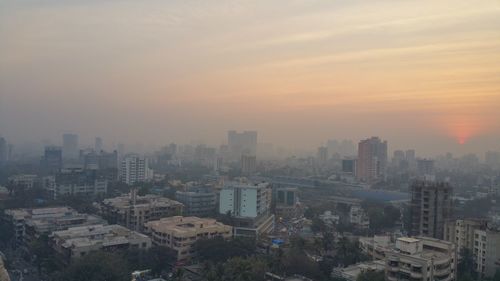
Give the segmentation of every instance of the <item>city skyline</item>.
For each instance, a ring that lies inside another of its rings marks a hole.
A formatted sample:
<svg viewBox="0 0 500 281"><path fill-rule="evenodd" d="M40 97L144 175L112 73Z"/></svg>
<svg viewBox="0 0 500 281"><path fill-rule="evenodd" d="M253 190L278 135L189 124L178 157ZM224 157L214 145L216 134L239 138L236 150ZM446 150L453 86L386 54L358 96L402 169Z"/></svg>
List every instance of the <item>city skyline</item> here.
<svg viewBox="0 0 500 281"><path fill-rule="evenodd" d="M74 1L70 2L54 0L44 4L13 1L0 3L0 36L5 39L0 47L0 134L15 144L46 139L57 140L59 135L70 130L89 140L99 135L108 143L142 143L146 146L199 141L215 145L223 142L227 130L257 130L262 141L299 149L313 149L331 138L359 140L371 136L380 136L389 141L391 150L410 146L427 155L434 155L449 151L458 154L498 149L500 113L495 109L500 102L500 4L496 1L444 1L437 3L433 1L406 2L396 1L361 2L303 1L257 1L247 2L221 1L210 3L175 1Z"/></svg>

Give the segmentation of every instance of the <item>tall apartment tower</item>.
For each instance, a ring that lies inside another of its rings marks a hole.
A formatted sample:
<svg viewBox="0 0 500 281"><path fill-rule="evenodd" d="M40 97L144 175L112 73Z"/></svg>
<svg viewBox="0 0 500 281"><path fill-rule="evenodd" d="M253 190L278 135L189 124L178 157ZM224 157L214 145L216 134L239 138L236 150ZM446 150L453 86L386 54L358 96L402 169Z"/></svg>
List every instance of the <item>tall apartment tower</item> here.
<svg viewBox="0 0 500 281"><path fill-rule="evenodd" d="M101 137L96 137L95 140L94 149L96 153L100 153L103 149L103 142Z"/></svg>
<svg viewBox="0 0 500 281"><path fill-rule="evenodd" d="M55 146L46 146L41 161L41 167L44 174L53 175L57 174L62 169L63 163L62 155L62 151L61 147Z"/></svg>
<svg viewBox="0 0 500 281"><path fill-rule="evenodd" d="M384 178L387 164L387 141L383 141L377 137L371 137L371 138L360 141L358 147L357 172L357 176L358 180L368 183L373 183Z"/></svg>
<svg viewBox="0 0 500 281"><path fill-rule="evenodd" d="M228 147L231 159L237 161L244 155L256 156L257 150L257 131L245 131L240 133L236 131L232 130L228 132Z"/></svg>
<svg viewBox="0 0 500 281"><path fill-rule="evenodd" d="M422 236L431 237L443 240L444 238L444 233L445 223L452 218L452 209L453 211L452 198L453 189L449 184L442 182L424 181L415 181L411 187L411 217L412 223L411 234L414 236Z"/></svg>
<svg viewBox="0 0 500 281"><path fill-rule="evenodd" d="M320 146L322 147L318 147L317 152L317 161L319 165L324 166L327 164L328 160L328 147L324 146Z"/></svg>
<svg viewBox="0 0 500 281"><path fill-rule="evenodd" d="M125 183L132 185L136 183L141 182L149 181L152 177L152 171L149 167L147 158L136 156L138 155L128 155L121 161L120 170L120 180Z"/></svg>
<svg viewBox="0 0 500 281"><path fill-rule="evenodd" d="M64 134L63 137L63 149L62 151L64 160L65 159L78 159L79 155L78 140L78 135L76 134Z"/></svg>
<svg viewBox="0 0 500 281"><path fill-rule="evenodd" d="M8 145L6 139L2 137L0 137L0 166L2 166L6 164L7 162L9 153L8 152Z"/></svg>

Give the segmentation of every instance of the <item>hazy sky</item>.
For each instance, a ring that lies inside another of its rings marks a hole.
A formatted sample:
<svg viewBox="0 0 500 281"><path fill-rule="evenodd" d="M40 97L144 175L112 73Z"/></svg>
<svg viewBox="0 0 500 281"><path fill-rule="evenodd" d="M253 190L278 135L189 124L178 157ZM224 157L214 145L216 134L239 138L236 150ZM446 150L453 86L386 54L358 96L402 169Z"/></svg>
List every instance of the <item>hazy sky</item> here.
<svg viewBox="0 0 500 281"><path fill-rule="evenodd" d="M320 145L329 138L361 138L377 135L389 140L391 149L413 147L424 153L480 151L500 148L500 0L400 1L304 0L192 1L188 0L168 1L56 0L36 1L2 0L0 4L0 134L15 142L37 139L59 140L61 133L68 131L79 133L83 142L99 135L106 141L153 144L201 140L214 144L222 143L227 129L258 129L260 140L295 147L311 147Z"/></svg>

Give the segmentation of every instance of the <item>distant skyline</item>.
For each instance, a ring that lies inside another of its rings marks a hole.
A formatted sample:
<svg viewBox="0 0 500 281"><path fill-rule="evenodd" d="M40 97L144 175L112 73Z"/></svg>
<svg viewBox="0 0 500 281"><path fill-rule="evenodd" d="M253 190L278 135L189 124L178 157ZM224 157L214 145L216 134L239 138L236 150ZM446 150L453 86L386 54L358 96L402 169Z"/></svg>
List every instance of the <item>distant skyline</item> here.
<svg viewBox="0 0 500 281"><path fill-rule="evenodd" d="M330 139L352 139L354 143L373 135L389 141L389 150L415 148L418 154L435 155L449 151L458 154L500 149L500 2L493 0L398 1L394 0L367 1L292 0L222 1L116 1L78 0L20 1L0 1L0 135L14 143L39 142L45 138L57 143L65 132L79 133L82 144L92 145L96 136L102 137L105 145L122 142L127 144L142 143L146 146L199 141L214 145L225 143L227 130L258 130L260 142L269 142L291 148L314 149Z"/></svg>

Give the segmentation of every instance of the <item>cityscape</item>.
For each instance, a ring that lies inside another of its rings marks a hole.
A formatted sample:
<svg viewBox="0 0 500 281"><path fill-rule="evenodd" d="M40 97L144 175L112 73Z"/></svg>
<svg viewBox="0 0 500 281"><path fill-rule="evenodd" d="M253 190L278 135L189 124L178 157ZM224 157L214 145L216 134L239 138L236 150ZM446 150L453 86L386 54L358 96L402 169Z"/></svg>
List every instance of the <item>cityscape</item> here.
<svg viewBox="0 0 500 281"><path fill-rule="evenodd" d="M500 2L493 0L393 1L330 1L326 0L220 1L114 1L6 1L0 2L0 281L500 281L500 10Z"/></svg>

